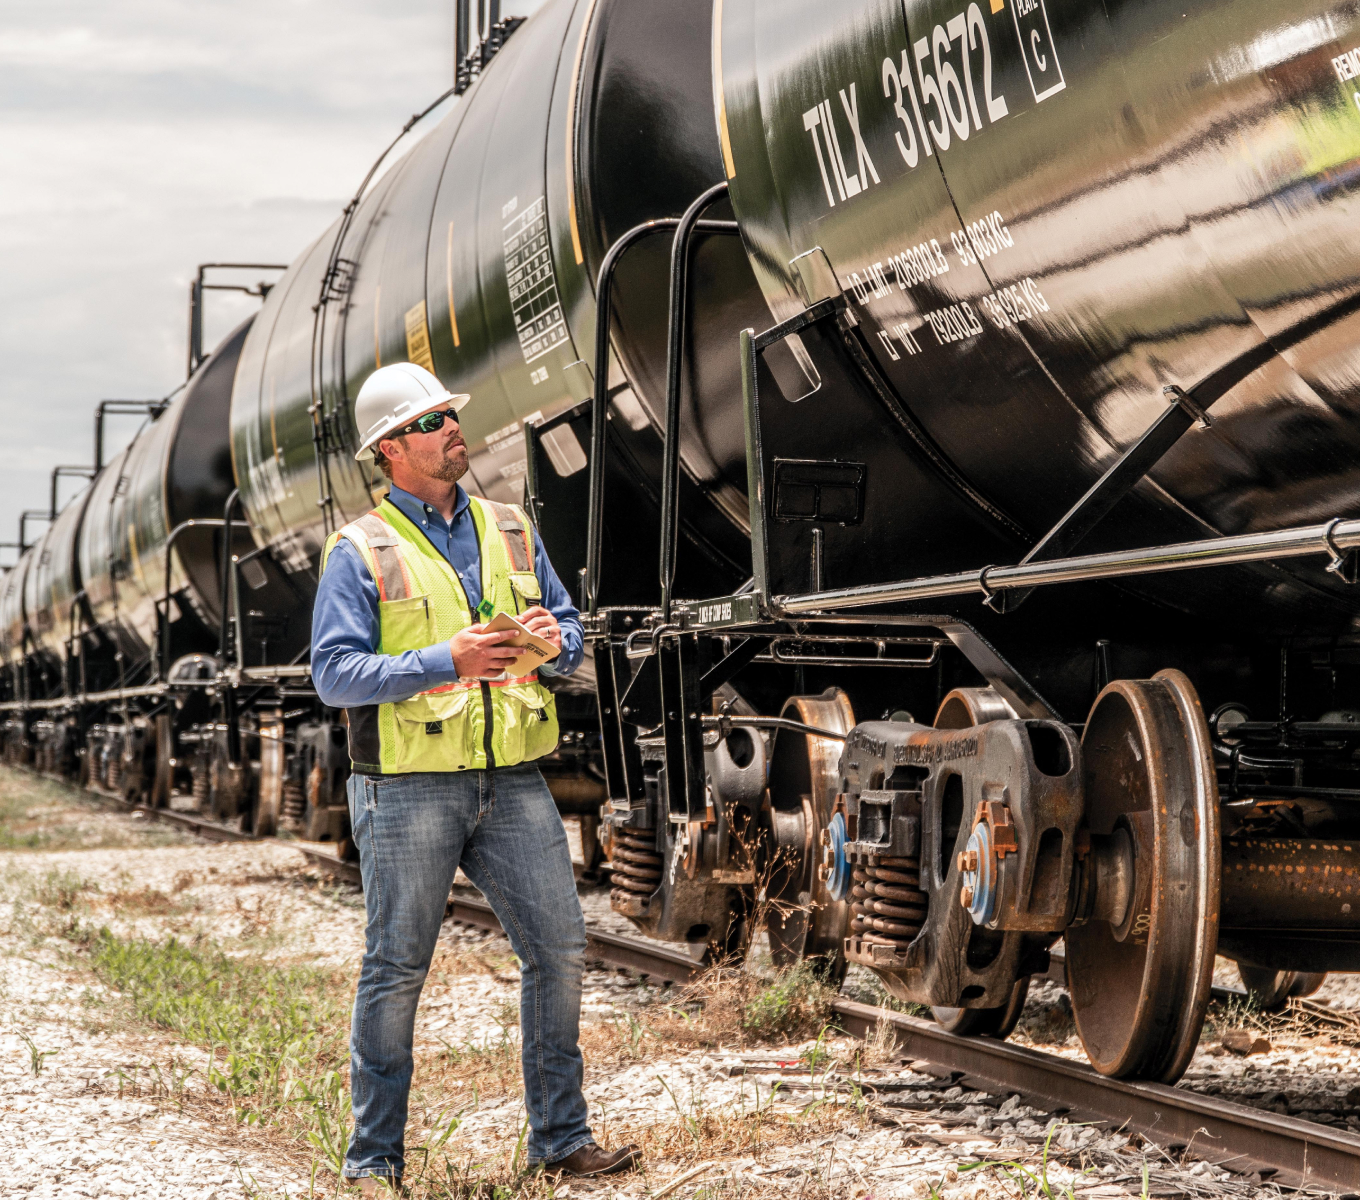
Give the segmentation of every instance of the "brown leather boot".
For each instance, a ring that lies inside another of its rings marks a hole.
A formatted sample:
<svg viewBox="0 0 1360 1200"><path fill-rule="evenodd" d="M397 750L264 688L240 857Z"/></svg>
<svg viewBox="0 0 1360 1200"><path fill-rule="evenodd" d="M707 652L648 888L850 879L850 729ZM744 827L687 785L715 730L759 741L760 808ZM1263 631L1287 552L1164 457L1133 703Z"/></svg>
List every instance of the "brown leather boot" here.
<svg viewBox="0 0 1360 1200"><path fill-rule="evenodd" d="M635 1145L626 1145L611 1153L592 1142L584 1145L562 1159L545 1165L545 1173L557 1176L565 1175L581 1177L592 1177L620 1173L636 1169L641 1164L641 1153Z"/></svg>

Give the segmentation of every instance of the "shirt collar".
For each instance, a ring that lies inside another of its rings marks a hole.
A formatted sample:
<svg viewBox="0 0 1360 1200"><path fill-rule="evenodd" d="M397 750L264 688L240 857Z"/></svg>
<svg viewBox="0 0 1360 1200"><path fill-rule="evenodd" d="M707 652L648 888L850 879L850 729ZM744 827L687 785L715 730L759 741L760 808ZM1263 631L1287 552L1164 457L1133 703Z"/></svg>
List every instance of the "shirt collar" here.
<svg viewBox="0 0 1360 1200"><path fill-rule="evenodd" d="M433 507L428 505L417 497L395 485L390 485L387 499L404 515L418 525L422 525L431 519L443 525L443 518ZM456 503L453 523L457 523L470 506L470 499L460 484L456 486Z"/></svg>

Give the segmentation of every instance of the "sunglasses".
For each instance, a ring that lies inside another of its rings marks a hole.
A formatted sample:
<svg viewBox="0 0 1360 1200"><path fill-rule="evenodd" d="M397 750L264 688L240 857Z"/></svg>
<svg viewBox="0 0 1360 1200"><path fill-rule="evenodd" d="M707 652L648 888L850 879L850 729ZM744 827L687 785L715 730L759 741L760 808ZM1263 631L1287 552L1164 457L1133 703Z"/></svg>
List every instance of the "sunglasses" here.
<svg viewBox="0 0 1360 1200"><path fill-rule="evenodd" d="M432 433L441 429L447 419L456 419L456 414L451 410L437 410L425 414L406 426L387 436L402 436L414 433Z"/></svg>

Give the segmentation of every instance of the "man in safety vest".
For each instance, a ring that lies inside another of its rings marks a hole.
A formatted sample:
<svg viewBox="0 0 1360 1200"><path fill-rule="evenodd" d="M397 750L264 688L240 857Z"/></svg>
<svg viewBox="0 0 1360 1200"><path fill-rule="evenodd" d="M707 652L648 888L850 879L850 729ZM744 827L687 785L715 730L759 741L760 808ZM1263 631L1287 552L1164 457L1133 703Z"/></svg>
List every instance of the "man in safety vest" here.
<svg viewBox="0 0 1360 1200"><path fill-rule="evenodd" d="M455 413L471 398L449 393L432 373L412 363L380 367L364 384L354 406L362 460L375 460L393 486L377 508L341 529L326 542L314 614L312 662L314 684L323 703L347 710L352 771L347 793L367 907L366 943L352 1020L351 1071L354 1128L345 1159L345 1176L369 1194L399 1183L403 1167L415 1013L456 871L460 866L494 908L521 963L522 1058L530 1133L527 1158L557 1173L596 1175L631 1169L640 1157L631 1145L609 1154L594 1143L588 1124L578 1034L585 932L563 825L535 760L556 748L558 727L552 695L534 675L508 679L503 668L522 653L503 644L513 635L483 631L493 614L504 610L561 651L544 673L570 674L584 654L580 619L521 508L471 497L457 484L470 465Z"/></svg>

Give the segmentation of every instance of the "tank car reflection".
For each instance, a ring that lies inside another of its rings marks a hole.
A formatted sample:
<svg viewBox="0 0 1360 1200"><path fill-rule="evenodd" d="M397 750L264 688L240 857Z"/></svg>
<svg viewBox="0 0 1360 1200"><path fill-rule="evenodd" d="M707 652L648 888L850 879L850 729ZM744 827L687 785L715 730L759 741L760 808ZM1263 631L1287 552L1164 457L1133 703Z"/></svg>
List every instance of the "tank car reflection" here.
<svg viewBox="0 0 1360 1200"><path fill-rule="evenodd" d="M318 554L328 532L366 511L381 488L353 459L352 396L376 366L409 358L477 399L463 414L474 491L527 505L564 580L576 580L594 653L558 700L565 736L547 771L560 807L608 852L613 907L653 937L732 950L763 933L778 962L817 956L833 976L855 961L959 1032L1007 1033L1060 938L1082 1045L1103 1073L1175 1080L1199 1038L1215 951L1231 956L1263 1003L1281 1003L1332 970L1360 969L1360 905L1353 896L1360 702L1356 547L1360 545L1360 262L1353 237L1360 144L1360 17L1336 4L1116 5L1050 0L780 0L552 0L519 27L451 113L288 270L253 323L229 337L171 406L63 512L0 588L6 755L153 803L196 804L220 818L345 842L344 730L311 692L305 665Z"/></svg>

